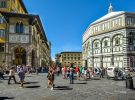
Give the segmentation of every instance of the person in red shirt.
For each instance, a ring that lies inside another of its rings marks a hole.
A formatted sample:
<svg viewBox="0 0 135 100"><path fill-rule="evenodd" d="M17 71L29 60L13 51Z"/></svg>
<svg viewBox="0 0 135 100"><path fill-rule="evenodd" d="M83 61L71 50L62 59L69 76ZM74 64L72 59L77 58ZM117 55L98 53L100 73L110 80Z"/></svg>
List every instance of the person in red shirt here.
<svg viewBox="0 0 135 100"><path fill-rule="evenodd" d="M65 65L63 70L64 74L64 79L66 79L66 75L67 69Z"/></svg>
<svg viewBox="0 0 135 100"><path fill-rule="evenodd" d="M80 70L78 66L76 68L77 80L81 79L80 78Z"/></svg>

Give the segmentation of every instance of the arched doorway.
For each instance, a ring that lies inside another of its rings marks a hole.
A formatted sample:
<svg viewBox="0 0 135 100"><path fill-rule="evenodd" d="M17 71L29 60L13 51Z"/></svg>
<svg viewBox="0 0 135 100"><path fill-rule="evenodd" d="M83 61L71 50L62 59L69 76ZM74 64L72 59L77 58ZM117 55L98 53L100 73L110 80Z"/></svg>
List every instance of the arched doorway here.
<svg viewBox="0 0 135 100"><path fill-rule="evenodd" d="M21 65L22 64L26 65L26 50L24 48L20 47L19 47L17 48L16 48L14 52L15 52L15 62L13 62L17 65Z"/></svg>

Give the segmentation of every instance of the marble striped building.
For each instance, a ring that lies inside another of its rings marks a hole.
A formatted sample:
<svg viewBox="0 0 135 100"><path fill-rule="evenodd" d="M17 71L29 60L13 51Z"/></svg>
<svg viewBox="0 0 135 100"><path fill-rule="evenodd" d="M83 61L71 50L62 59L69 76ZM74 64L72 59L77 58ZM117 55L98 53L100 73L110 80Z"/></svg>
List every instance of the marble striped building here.
<svg viewBox="0 0 135 100"><path fill-rule="evenodd" d="M83 50L82 54L83 56L83 66L92 67L103 67L105 68L109 66L114 66L122 68L127 67L135 67L135 13L133 12L117 11L113 11L113 8L111 4L110 5L108 10L108 14L107 14L90 24L90 25L86 30L83 35L83 42L82 46Z"/></svg>

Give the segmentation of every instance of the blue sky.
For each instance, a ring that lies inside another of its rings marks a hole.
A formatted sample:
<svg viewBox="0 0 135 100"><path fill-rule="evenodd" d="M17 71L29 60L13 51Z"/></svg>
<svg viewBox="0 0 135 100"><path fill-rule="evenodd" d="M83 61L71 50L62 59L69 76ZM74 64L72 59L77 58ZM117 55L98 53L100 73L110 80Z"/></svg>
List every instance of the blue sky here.
<svg viewBox="0 0 135 100"><path fill-rule="evenodd" d="M105 15L108 11L108 7L111 2L114 9L114 11L124 11L135 12L135 0L23 0L27 9L28 9L28 12L34 14L39 14L40 17L42 21L48 40L51 41L52 45L51 55L53 60L55 58L55 54L64 51L81 51L82 49L82 36L86 29L89 25L91 23L97 19Z"/></svg>

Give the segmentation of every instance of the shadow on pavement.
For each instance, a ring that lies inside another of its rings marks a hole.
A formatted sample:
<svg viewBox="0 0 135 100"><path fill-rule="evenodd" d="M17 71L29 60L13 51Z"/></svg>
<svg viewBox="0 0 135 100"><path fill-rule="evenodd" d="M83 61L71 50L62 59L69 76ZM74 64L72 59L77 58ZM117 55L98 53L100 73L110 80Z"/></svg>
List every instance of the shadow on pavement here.
<svg viewBox="0 0 135 100"><path fill-rule="evenodd" d="M55 85L54 90L71 90L74 89L69 87L69 86L56 86Z"/></svg>
<svg viewBox="0 0 135 100"><path fill-rule="evenodd" d="M10 99L14 99L14 97L0 97L0 100L5 100Z"/></svg>
<svg viewBox="0 0 135 100"><path fill-rule="evenodd" d="M27 77L34 77L32 76L24 76Z"/></svg>
<svg viewBox="0 0 135 100"><path fill-rule="evenodd" d="M92 78L92 80L101 80L101 78Z"/></svg>
<svg viewBox="0 0 135 100"><path fill-rule="evenodd" d="M39 88L41 86L25 86L25 88Z"/></svg>
<svg viewBox="0 0 135 100"><path fill-rule="evenodd" d="M86 82L76 82L78 83L73 83L76 84L89 84Z"/></svg>
<svg viewBox="0 0 135 100"><path fill-rule="evenodd" d="M35 84L40 82L26 82L23 84Z"/></svg>
<svg viewBox="0 0 135 100"><path fill-rule="evenodd" d="M82 79L78 81L86 81L84 82L88 81L91 81L91 79L87 79L87 80Z"/></svg>

